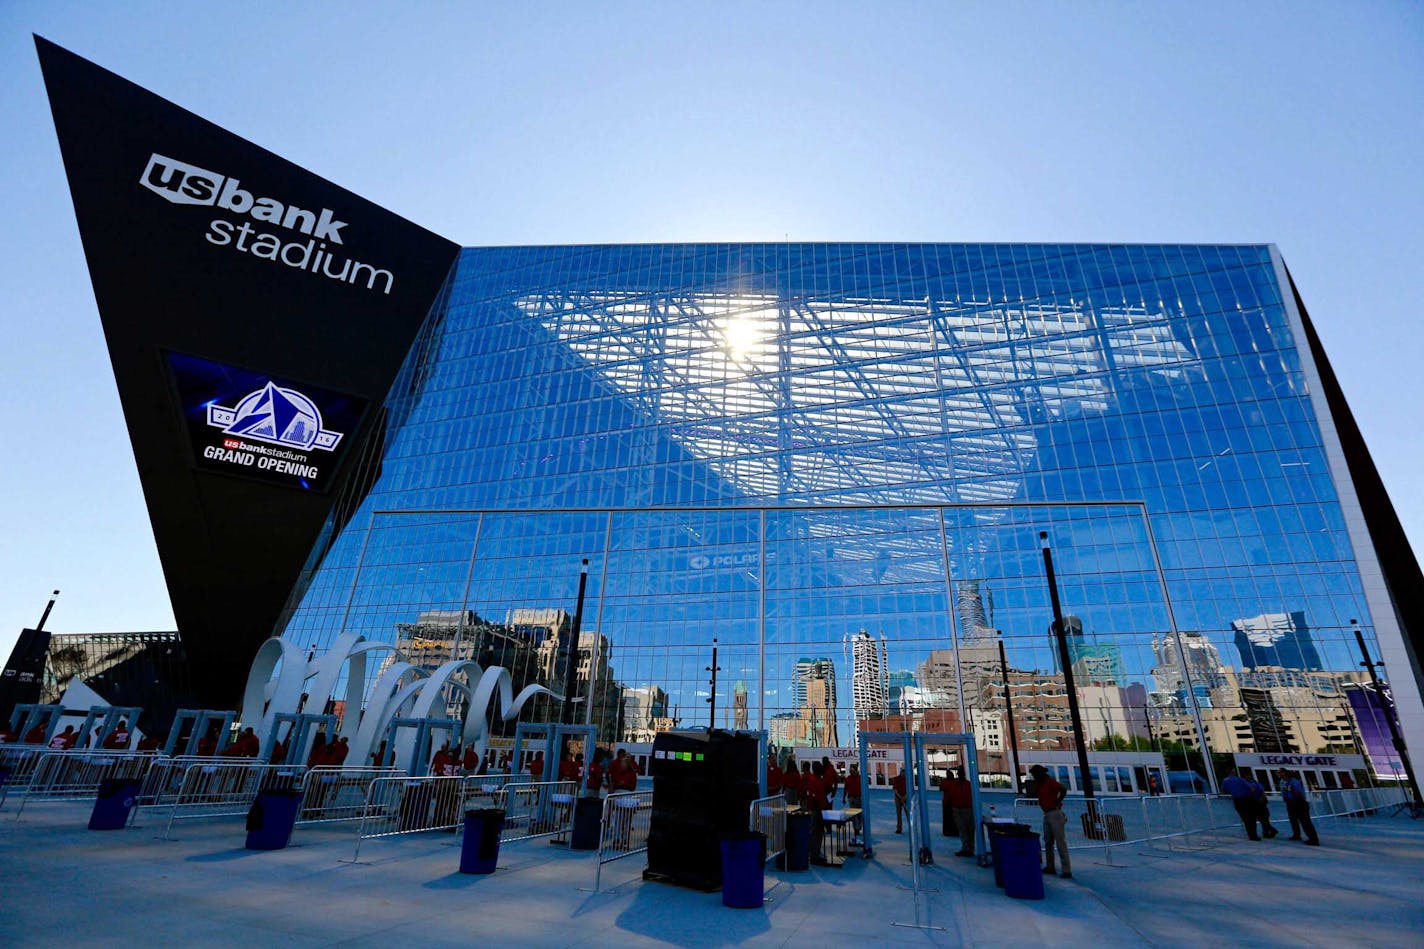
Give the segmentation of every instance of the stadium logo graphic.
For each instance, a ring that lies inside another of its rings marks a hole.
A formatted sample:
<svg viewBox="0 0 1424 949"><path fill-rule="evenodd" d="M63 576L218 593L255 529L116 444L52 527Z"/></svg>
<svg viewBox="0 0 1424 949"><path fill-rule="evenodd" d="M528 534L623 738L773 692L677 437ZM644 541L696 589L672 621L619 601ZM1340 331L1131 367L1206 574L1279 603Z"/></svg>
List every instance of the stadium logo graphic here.
<svg viewBox="0 0 1424 949"><path fill-rule="evenodd" d="M310 399L294 389L281 387L269 381L266 386L250 393L231 408L214 404L208 405L207 424L221 429L224 433L292 448L334 450L344 434L323 429L321 413Z"/></svg>
<svg viewBox="0 0 1424 949"><path fill-rule="evenodd" d="M241 187L241 180L152 152L139 180L140 186L173 204L206 207L253 220L234 221L221 216L210 221L204 239L214 247L225 247L250 256L387 295L391 293L396 278L390 270L337 254L337 249L344 250L342 229L348 226L329 208L312 211ZM262 227L283 229L275 233Z"/></svg>

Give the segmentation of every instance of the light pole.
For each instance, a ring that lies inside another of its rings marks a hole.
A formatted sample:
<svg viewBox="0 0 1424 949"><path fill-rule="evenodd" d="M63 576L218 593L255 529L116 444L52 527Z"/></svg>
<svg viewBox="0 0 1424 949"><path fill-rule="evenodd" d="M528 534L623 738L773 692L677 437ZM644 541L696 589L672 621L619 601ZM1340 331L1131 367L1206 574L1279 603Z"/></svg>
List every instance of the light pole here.
<svg viewBox="0 0 1424 949"><path fill-rule="evenodd" d="M588 574L588 558L583 558L581 565L575 613L572 621L566 658L564 690L564 695L560 711L560 722L564 724L574 724L571 715L573 709L572 698L576 685L577 664L582 618Z"/></svg>
<svg viewBox="0 0 1424 949"><path fill-rule="evenodd" d="M43 611L42 615L35 628L35 632L42 632L49 616L55 604L57 596L60 594L60 590L56 589L52 593L51 597Z"/></svg>
<svg viewBox="0 0 1424 949"><path fill-rule="evenodd" d="M714 637L712 641L712 648L711 665L705 669L711 673L710 684L710 694L707 700L710 704L709 724L708 728L709 732L715 728L715 720L717 689L717 673L720 668L718 664L718 640Z"/></svg>
<svg viewBox="0 0 1424 949"><path fill-rule="evenodd" d="M1016 793L1021 789L1019 773L1019 766L1020 756L1014 720L1012 700L1008 675L1005 650L1001 632L998 643L998 648L1001 665L1001 675L1003 684L1007 724L1012 754L1011 772L1012 786Z"/></svg>
<svg viewBox="0 0 1424 949"><path fill-rule="evenodd" d="M1042 530L1039 535L1053 616L1053 626L1061 668L1063 672L1083 790L1086 798L1090 819L1095 825L1098 819L1092 778L1088 760L1083 723L1074 681L1056 578L1047 532Z"/></svg>

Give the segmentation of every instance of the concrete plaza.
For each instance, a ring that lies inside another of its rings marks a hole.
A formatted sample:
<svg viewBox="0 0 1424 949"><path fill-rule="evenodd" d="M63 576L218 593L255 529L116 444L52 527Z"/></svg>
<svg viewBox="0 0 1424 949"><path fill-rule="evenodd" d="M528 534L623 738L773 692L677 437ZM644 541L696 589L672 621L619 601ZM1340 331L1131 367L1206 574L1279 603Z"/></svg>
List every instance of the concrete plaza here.
<svg viewBox="0 0 1424 949"><path fill-rule="evenodd" d="M1115 847L1108 867L1100 850L1074 852L1074 880L1046 879L1045 901L1014 901L995 888L990 871L951 856L957 838L934 837L935 865L926 868L917 912L906 836L881 835L874 858L799 873L767 872L768 901L762 910L728 910L712 895L640 881L641 855L604 866L602 893L592 894L595 857L536 840L506 844L492 876L461 876L453 836L436 832L365 841L353 864L355 828L351 824L301 826L285 851L243 850L243 821L235 817L177 822L171 840L160 840L167 817L160 810L141 815L139 825L120 831L87 831L88 804L35 802L16 821L14 802L0 816L0 946L264 945L301 946L353 945L684 946L817 946L896 944L1007 946L1204 946L1219 945L1418 946L1424 927L1420 882L1424 875L1424 824L1402 816L1320 821L1323 846L1313 849L1286 839L1250 843L1237 831L1197 839L1191 852L1150 851L1137 843Z"/></svg>

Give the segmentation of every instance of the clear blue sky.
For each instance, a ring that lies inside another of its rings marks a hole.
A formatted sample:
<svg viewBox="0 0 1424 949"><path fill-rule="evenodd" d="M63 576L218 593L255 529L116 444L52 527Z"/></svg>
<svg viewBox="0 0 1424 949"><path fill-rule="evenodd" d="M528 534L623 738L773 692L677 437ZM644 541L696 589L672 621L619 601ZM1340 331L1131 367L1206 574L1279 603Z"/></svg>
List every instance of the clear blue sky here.
<svg viewBox="0 0 1424 949"><path fill-rule="evenodd" d="M1424 552L1421 395L1424 391L1424 6L1416 2L1157 3L450 3L92 4L8 1L0 5L0 182L0 332L0 656L38 616L52 587L64 590L49 627L57 631L166 629L173 625L87 274L30 34L36 32L394 211L464 244L752 240L1276 242L1290 265L1417 551Z"/></svg>

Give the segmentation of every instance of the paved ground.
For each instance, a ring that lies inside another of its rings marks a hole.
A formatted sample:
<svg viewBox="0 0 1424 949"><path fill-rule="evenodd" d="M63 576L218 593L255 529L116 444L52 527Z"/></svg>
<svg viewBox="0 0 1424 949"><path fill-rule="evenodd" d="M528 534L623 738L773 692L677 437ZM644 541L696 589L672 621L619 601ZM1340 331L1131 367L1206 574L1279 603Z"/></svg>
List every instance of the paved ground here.
<svg viewBox="0 0 1424 949"><path fill-rule="evenodd" d="M353 945L684 946L829 946L892 944L1007 946L1205 946L1222 945L1419 946L1424 939L1424 907L1418 892L1424 873L1424 821L1383 817L1319 825L1324 846L1315 849L1280 838L1256 843L1225 834L1199 852L1152 855L1138 844L1117 848L1108 867L1100 851L1076 853L1073 880L1048 879L1046 901L1012 901L994 887L991 872L949 855L957 839L936 837L937 864L927 869L918 914L904 837L890 836L872 860L795 874L768 872L769 901L762 910L726 910L718 896L638 881L639 857L605 867L604 884L617 889L596 895L579 889L593 884L593 858L536 840L506 845L494 876L461 876L451 836L435 833L365 842L359 864L352 864L352 827L299 828L291 848L274 852L245 851L240 818L179 822L171 842L156 839L164 823L155 816L127 831L87 832L87 804L32 804L16 822L13 804L0 815L0 945L13 947L170 945L297 946ZM915 922L944 929L898 927Z"/></svg>

